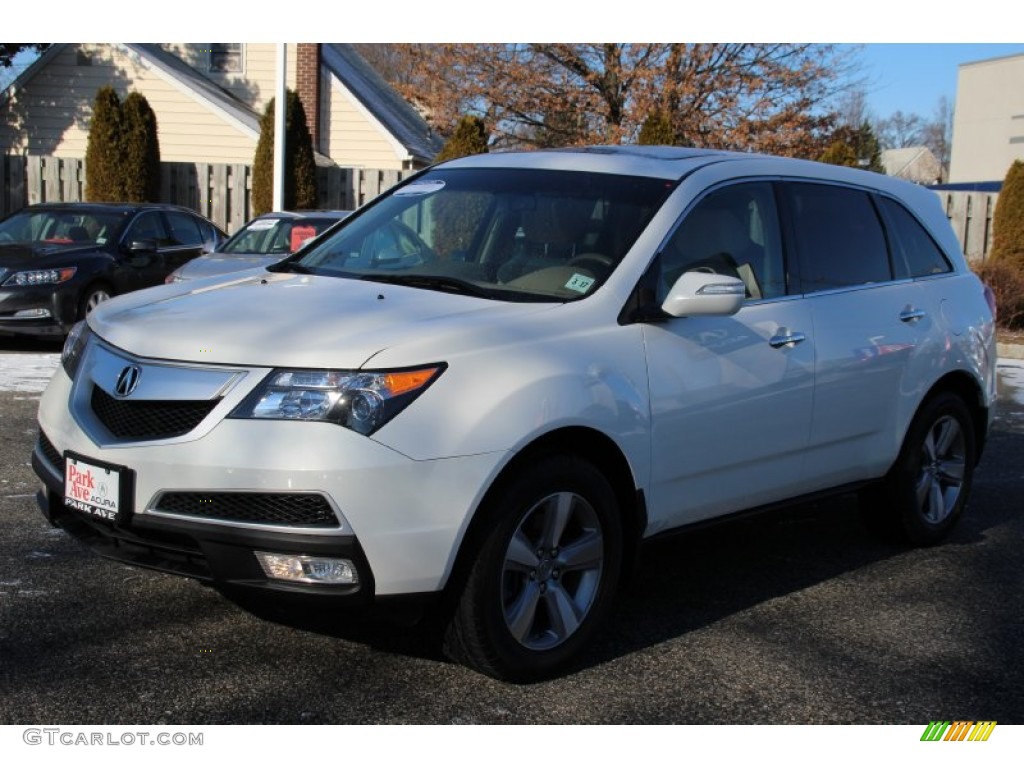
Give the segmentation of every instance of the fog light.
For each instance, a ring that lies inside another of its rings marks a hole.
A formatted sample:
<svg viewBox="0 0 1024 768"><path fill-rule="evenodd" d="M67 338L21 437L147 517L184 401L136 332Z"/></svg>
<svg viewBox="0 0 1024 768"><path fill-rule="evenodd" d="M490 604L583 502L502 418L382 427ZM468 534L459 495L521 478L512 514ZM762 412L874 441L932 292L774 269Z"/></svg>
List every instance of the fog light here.
<svg viewBox="0 0 1024 768"><path fill-rule="evenodd" d="M352 585L360 583L354 564L349 559L319 557L302 555L278 554L257 551L255 554L265 573L269 578L287 581L309 583L343 584Z"/></svg>
<svg viewBox="0 0 1024 768"><path fill-rule="evenodd" d="M29 309L16 311L13 316L16 318L47 318L51 317L51 313L49 309L41 308L37 308L33 309Z"/></svg>

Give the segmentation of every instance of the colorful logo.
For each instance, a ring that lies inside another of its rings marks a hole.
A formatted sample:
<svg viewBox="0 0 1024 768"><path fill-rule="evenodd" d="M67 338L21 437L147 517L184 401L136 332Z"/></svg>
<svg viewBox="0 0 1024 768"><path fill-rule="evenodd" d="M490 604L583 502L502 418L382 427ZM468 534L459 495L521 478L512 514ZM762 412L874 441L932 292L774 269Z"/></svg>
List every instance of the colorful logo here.
<svg viewBox="0 0 1024 768"><path fill-rule="evenodd" d="M931 721L926 728L920 740L925 741L987 741L998 722L995 721Z"/></svg>

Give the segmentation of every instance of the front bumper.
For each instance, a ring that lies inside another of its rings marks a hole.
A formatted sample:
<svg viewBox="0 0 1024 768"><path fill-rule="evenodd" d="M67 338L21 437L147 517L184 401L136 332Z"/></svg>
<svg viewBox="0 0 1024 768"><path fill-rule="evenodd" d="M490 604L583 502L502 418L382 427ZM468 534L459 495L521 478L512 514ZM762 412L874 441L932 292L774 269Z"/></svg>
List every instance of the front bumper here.
<svg viewBox="0 0 1024 768"><path fill-rule="evenodd" d="M0 287L0 332L39 336L54 336L65 335L75 321L77 312L75 288L71 284L13 287ZM45 311L46 315L42 317L24 313Z"/></svg>
<svg viewBox="0 0 1024 768"><path fill-rule="evenodd" d="M59 368L40 402L40 434L31 462L46 488L39 501L48 518L111 559L225 585L338 597L353 602L438 593L444 587L469 520L506 456L503 452L429 460L413 460L371 439L332 424L265 421L222 418L248 390L241 386L187 434L169 439L136 442L103 437L101 424L70 413L73 384ZM95 463L125 467L131 475L128 513L114 522L87 515L64 504L64 465L67 452ZM315 521L257 520L211 514L167 503L170 498L246 496L316 496L324 501ZM266 578L255 551L349 559L359 576L357 587L286 582Z"/></svg>
<svg viewBox="0 0 1024 768"><path fill-rule="evenodd" d="M355 605L370 603L374 593L374 579L366 558L354 536L335 537L325 541L324 537L233 528L229 526L205 524L184 520L138 517L123 525L98 520L68 507L63 500L63 480L37 447L32 456L33 467L44 483L44 489L38 492L37 501L44 515L51 524L64 530L103 557L127 564L192 578L219 586L271 591L283 595L301 595ZM355 585L328 585L285 582L267 578L254 555L258 551L349 559L355 565L359 578Z"/></svg>

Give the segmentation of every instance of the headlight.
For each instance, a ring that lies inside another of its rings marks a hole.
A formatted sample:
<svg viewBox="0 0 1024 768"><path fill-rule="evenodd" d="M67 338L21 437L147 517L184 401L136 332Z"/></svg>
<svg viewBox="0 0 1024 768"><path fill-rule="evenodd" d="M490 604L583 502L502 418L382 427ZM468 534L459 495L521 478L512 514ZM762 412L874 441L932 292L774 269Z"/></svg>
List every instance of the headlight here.
<svg viewBox="0 0 1024 768"><path fill-rule="evenodd" d="M61 363L68 376L73 380L87 345L91 332L85 320L76 323L71 329L65 341L61 356Z"/></svg>
<svg viewBox="0 0 1024 768"><path fill-rule="evenodd" d="M442 373L446 366L439 364L421 368L386 371L274 370L229 416L233 418L320 421L335 423L365 435L371 434L389 421L427 389Z"/></svg>
<svg viewBox="0 0 1024 768"><path fill-rule="evenodd" d="M71 279L77 271L77 267L58 268L17 272L9 277L2 285L6 286L30 286L62 283Z"/></svg>

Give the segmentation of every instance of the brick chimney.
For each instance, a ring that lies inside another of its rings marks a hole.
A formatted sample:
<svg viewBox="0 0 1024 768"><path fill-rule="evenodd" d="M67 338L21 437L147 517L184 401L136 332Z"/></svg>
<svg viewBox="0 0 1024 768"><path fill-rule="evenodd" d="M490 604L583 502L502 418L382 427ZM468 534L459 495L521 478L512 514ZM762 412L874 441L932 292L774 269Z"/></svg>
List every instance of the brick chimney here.
<svg viewBox="0 0 1024 768"><path fill-rule="evenodd" d="M297 93L302 104L307 118L307 126L311 135L314 151L320 151L319 133L320 123L320 44L314 43L298 43L296 49L296 77Z"/></svg>

